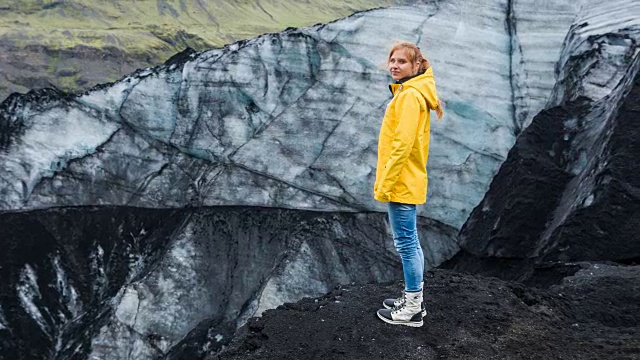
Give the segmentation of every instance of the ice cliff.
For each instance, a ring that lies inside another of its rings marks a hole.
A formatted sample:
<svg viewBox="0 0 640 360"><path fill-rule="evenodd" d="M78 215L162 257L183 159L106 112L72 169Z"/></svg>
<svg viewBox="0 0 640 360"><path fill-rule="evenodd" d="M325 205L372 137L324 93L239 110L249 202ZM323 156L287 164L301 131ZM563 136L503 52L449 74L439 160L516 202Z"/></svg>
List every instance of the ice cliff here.
<svg viewBox="0 0 640 360"><path fill-rule="evenodd" d="M54 206L112 205L163 207L230 205L262 206L331 211L385 210L371 198L377 130L390 93L385 89L389 79L384 68L387 49L400 38L418 43L433 63L441 96L447 102L448 118L434 127L430 166L432 181L429 204L420 214L457 230L484 195L490 181L524 125L544 106L554 86L554 67L577 6L549 1L550 21L533 16L534 2L519 5L506 1L451 1L422 6L390 8L360 13L338 22L302 29L293 29L199 54L181 54L160 67L140 71L113 84L76 96L62 96L52 92L10 97L2 106L1 207L7 210L39 209Z"/></svg>
<svg viewBox="0 0 640 360"><path fill-rule="evenodd" d="M246 318L280 303L326 292L336 283L387 281L399 278L399 264L393 252L383 207L372 199L377 132L388 97L385 52L396 40L414 41L426 52L435 71L440 97L447 103L445 120L432 124L429 201L420 211L420 231L430 267L443 263L463 248L455 259L460 268L473 268L485 258L510 257L527 260L541 255L570 260L558 254L573 238L558 232L579 217L581 208L593 204L609 211L607 174L616 169L618 149L636 146L625 135L631 130L617 125L634 117L634 104L624 105L638 71L639 5L632 1L615 1L615 14L593 1L457 1L366 11L332 23L266 35L202 53L182 52L157 68L141 70L118 81L75 96L47 89L9 97L0 107L0 234L3 242L0 325L0 343L10 358L55 358L138 359L167 358L181 347L192 345L210 351L220 347ZM620 186L634 196L636 189L631 180ZM519 215L543 207L529 219ZM524 160L517 157L519 150L528 146ZM518 266L519 275L531 270ZM196 345L183 342L197 338Z"/></svg>

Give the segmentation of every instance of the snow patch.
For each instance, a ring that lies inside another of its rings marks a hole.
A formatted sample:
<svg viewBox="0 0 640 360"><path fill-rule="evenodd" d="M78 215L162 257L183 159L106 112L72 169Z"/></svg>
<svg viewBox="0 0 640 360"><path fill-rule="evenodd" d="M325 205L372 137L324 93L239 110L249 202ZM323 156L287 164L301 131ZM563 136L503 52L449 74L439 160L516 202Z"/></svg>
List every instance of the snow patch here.
<svg viewBox="0 0 640 360"><path fill-rule="evenodd" d="M116 318L121 322L130 326L135 329L136 321L139 312L140 300L139 296L138 291L131 286L124 289L124 293L117 307L115 313Z"/></svg>
<svg viewBox="0 0 640 360"><path fill-rule="evenodd" d="M108 282L104 267L104 252L103 248L98 244L95 252L92 252L90 256L91 260L91 270L95 274L95 279L93 285L93 292L100 295L105 288Z"/></svg>
<svg viewBox="0 0 640 360"><path fill-rule="evenodd" d="M2 309L0 307L0 330L10 329L7 321L4 316Z"/></svg>
<svg viewBox="0 0 640 360"><path fill-rule="evenodd" d="M591 205L593 203L595 196L594 198L594 194L590 194L584 201L583 207L587 207Z"/></svg>
<svg viewBox="0 0 640 360"><path fill-rule="evenodd" d="M65 306L75 319L82 311L82 307L77 292L74 287L70 284L69 279L62 267L60 258L57 254L53 259L53 263L56 274L56 288L61 296ZM64 316L60 317L64 319Z"/></svg>
<svg viewBox="0 0 640 360"><path fill-rule="evenodd" d="M19 283L17 286L17 290L20 303L23 308L38 325L42 329L45 334L50 334L50 330L42 313L36 303L41 301L42 298L37 281L38 281L36 273L32 267L27 263L20 273Z"/></svg>

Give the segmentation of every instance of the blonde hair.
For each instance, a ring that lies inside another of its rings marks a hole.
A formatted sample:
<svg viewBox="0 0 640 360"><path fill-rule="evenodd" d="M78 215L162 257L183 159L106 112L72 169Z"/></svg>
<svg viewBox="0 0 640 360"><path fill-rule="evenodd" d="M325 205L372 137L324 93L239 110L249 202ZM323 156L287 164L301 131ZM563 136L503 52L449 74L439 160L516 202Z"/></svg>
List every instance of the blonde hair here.
<svg viewBox="0 0 640 360"><path fill-rule="evenodd" d="M395 51L400 50L404 50L408 58L411 63L416 63L416 62L420 64L418 71L419 74L427 70L430 66L429 61L425 58L421 52L420 48L415 44L408 42L403 41L401 42L397 42L391 49L388 56L387 63L389 62ZM438 119L442 118L444 113L442 108L442 104L438 98L438 103L436 109L435 109Z"/></svg>
<svg viewBox="0 0 640 360"><path fill-rule="evenodd" d="M388 60L389 61L395 51L400 50L405 50L405 53L411 63L420 63L419 72L423 72L427 70L430 66L429 61L425 58L423 56L418 46L412 43L408 42L397 42L391 49L389 53Z"/></svg>

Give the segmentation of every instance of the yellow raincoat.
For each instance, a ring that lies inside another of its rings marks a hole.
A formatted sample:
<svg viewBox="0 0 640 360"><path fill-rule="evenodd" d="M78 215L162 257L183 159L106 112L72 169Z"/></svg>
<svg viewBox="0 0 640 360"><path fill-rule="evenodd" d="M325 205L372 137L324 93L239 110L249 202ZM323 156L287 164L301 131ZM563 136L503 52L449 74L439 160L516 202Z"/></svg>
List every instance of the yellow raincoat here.
<svg viewBox="0 0 640 360"><path fill-rule="evenodd" d="M428 68L424 73L410 79L401 84L391 84L390 88L394 97L388 106L381 126L378 145L378 157L374 190L374 199L383 202L395 202L407 204L422 204L426 202L428 180L426 166L428 158L430 135L430 110L435 110L439 104L432 68Z"/></svg>

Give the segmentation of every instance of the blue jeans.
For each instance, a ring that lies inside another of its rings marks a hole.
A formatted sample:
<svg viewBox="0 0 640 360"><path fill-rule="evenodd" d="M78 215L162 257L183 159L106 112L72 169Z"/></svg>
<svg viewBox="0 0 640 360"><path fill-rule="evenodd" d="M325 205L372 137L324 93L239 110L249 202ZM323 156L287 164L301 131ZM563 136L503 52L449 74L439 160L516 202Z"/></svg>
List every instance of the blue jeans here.
<svg viewBox="0 0 640 360"><path fill-rule="evenodd" d="M423 280L424 268L424 257L417 232L416 205L390 202L388 205L388 211L389 219L393 234L394 244L402 260L405 286L405 290L409 292L416 292L422 290L421 284Z"/></svg>

